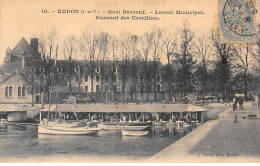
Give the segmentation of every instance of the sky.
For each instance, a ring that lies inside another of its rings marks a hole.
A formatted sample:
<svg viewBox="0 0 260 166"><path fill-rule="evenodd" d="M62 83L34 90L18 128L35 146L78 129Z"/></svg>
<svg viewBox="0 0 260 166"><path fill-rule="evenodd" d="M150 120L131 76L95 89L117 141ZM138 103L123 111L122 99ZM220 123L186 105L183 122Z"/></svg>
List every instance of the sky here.
<svg viewBox="0 0 260 166"><path fill-rule="evenodd" d="M124 32L130 32L136 35L141 35L145 32L151 30L152 26L165 27L169 27L174 31L180 27L185 19L189 21L191 29L197 34L209 33L212 28L218 27L218 0L130 0L132 1L126 0L1 0L0 5L0 64L2 64L6 50L9 46L12 50L23 36L29 42L31 37L35 37L40 27L49 26L53 26L57 29L59 41L66 39L70 35L79 36L84 30L87 25L94 25L111 34L118 35ZM116 16L116 14L112 15L108 14L108 10L114 11L133 10L144 10L147 12L154 12L148 16L157 16L161 19L156 21L132 20L97 20L95 16ZM100 12L99 14L95 13L89 14L79 14L57 13L57 11L62 9L77 10L91 11L95 10ZM181 10L185 11L189 10L202 11L206 14L198 15L176 15L175 10ZM165 10L174 12L174 14L170 14L158 15L154 14L155 10L161 11ZM45 8L50 13L41 13Z"/></svg>

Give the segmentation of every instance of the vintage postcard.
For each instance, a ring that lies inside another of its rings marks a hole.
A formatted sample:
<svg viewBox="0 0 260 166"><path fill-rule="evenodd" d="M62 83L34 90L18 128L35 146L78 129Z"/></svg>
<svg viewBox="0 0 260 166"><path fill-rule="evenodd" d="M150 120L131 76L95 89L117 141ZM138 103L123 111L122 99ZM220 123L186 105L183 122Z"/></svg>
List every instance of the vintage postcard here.
<svg viewBox="0 0 260 166"><path fill-rule="evenodd" d="M260 162L260 16L260 0L85 0L0 0L0 163L198 163L241 162L245 163Z"/></svg>

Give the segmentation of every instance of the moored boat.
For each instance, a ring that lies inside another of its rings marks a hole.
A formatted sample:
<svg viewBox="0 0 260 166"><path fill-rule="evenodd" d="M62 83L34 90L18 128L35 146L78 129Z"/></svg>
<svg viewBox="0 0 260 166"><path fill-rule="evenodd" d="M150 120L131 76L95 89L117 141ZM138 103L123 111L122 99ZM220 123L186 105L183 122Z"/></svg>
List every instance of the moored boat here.
<svg viewBox="0 0 260 166"><path fill-rule="evenodd" d="M144 136L148 135L149 131L132 131L122 130L122 135L125 136Z"/></svg>
<svg viewBox="0 0 260 166"><path fill-rule="evenodd" d="M100 128L96 128L80 127L74 127L56 126L54 125L50 126L42 124L41 123L38 127L38 134L42 134L59 135L86 135L98 133L101 129Z"/></svg>
<svg viewBox="0 0 260 166"><path fill-rule="evenodd" d="M119 126L120 129L127 131L141 131L146 129L151 126L149 125L145 126Z"/></svg>
<svg viewBox="0 0 260 166"><path fill-rule="evenodd" d="M0 119L0 124L3 125L8 123L9 122L5 119Z"/></svg>

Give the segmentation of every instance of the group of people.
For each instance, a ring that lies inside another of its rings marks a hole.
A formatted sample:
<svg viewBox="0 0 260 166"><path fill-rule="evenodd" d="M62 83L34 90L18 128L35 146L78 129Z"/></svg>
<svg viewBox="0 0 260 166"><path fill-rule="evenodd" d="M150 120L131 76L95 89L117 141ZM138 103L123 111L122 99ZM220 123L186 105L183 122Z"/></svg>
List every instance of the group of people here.
<svg viewBox="0 0 260 166"><path fill-rule="evenodd" d="M234 96L233 101L233 110L236 111L237 109L237 103L239 103L239 106L240 110L243 110L244 97L243 96L239 96L238 98L238 96Z"/></svg>

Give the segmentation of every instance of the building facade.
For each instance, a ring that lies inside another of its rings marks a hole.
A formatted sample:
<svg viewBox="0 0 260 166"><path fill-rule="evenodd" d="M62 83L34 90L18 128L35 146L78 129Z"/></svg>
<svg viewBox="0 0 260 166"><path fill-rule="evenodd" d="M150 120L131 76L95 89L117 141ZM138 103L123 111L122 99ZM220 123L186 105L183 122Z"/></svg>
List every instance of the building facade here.
<svg viewBox="0 0 260 166"><path fill-rule="evenodd" d="M133 99L134 93L136 93L139 98L143 98L143 94L146 90L144 88L143 76L139 74L133 80L131 75L128 75L123 83L120 65L120 62L103 61L96 61L94 65L90 68L89 61L81 61L55 60L48 61L48 59L43 59L38 51L38 39L33 37L30 41L30 45L23 37L13 49L7 48L3 65L1 70L0 83L0 88L4 95L1 96L1 102L6 103L12 102L16 103L31 103L29 102L37 103L46 102L48 89L45 87L48 83L49 86L53 85L55 92L62 95L58 97L61 100L69 95L80 95L83 97L93 95L97 98L101 98L100 101L102 101L102 97L107 97L112 101L124 99L124 100ZM151 78L149 82L147 88L149 88L149 98L151 98L154 89L158 92L159 99L163 99L162 95L164 91L163 81L160 72L161 63L158 63L159 69L155 79L156 83L153 83L154 79ZM51 82L51 77L55 81Z"/></svg>

